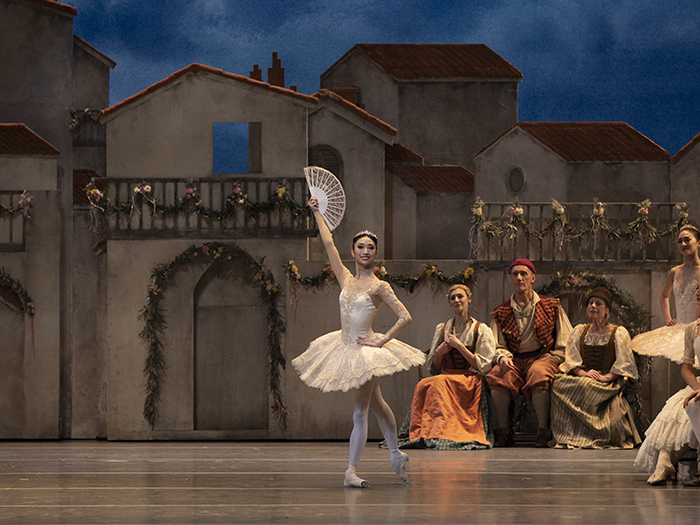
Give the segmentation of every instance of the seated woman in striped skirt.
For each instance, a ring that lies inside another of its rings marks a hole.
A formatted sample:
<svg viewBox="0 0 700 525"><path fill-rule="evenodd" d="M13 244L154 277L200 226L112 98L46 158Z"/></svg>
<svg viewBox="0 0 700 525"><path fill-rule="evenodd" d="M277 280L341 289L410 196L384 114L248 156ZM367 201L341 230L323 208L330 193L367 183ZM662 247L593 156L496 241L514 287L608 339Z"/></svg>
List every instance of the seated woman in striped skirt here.
<svg viewBox="0 0 700 525"><path fill-rule="evenodd" d="M587 314L592 323L577 325L572 332L567 345L564 362L559 366L562 373L555 377L551 391L551 425L554 438L560 446L591 448L632 448L641 442L630 406L625 397L627 383L638 378L634 355L630 347L630 335L624 327L611 324L608 320L613 295L606 288L598 287L588 294Z"/></svg>

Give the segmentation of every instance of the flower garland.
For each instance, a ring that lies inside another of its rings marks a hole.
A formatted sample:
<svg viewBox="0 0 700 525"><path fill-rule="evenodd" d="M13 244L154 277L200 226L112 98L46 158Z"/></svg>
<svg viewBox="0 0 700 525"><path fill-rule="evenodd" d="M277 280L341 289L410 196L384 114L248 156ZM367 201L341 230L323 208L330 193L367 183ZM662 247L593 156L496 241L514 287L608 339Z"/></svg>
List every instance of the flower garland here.
<svg viewBox="0 0 700 525"><path fill-rule="evenodd" d="M104 109L95 110L88 107L82 110L78 110L71 108L69 111L71 115L71 120L67 122L69 129L73 130L77 128L85 122L93 121L94 122L99 122L100 116L104 113Z"/></svg>
<svg viewBox="0 0 700 525"><path fill-rule="evenodd" d="M25 189L19 197L18 204L15 206L6 207L0 203L0 218L22 214L26 218L30 217L29 213L32 205L32 200L33 198Z"/></svg>
<svg viewBox="0 0 700 525"><path fill-rule="evenodd" d="M30 316L31 337L33 351L35 346L35 332L34 328L35 306L33 300L22 284L17 280L12 278L9 273L5 268L0 268L0 288L8 289L11 293L11 295L18 298L20 304L16 304L12 299L7 302L19 310L25 316Z"/></svg>
<svg viewBox="0 0 700 525"><path fill-rule="evenodd" d="M158 214L167 217L171 217L180 213L196 213L213 220L222 220L236 216L238 210L242 210L254 217L267 213L277 208L288 209L294 217L311 217L310 207L298 204L290 195L285 181L278 181L278 187L266 201L258 203L251 202L239 183L235 181L231 193L226 197L224 208L220 210L215 210L204 205L197 187L194 181L186 181L186 193L173 205L160 205L153 194L151 185L143 182L133 188L133 194L130 201L113 203L103 192L96 187L94 179L84 189L89 203L94 225L98 224L96 212L107 214L140 211L141 205L146 203L151 210L151 218Z"/></svg>
<svg viewBox="0 0 700 525"><path fill-rule="evenodd" d="M547 296L558 297L564 294L578 294L579 305L583 306L586 295L590 290L599 287L605 288L611 292L614 303L611 307L611 311L627 329L632 337L649 330L651 325L651 315L646 307L635 302L631 295L618 287L612 279L608 279L603 275L597 275L590 272L573 272L566 270L556 274L550 283L541 287L536 293Z"/></svg>
<svg viewBox="0 0 700 525"><path fill-rule="evenodd" d="M13 279L5 268L0 268L0 287L8 289L19 298L19 306L13 303L9 303L20 311L23 315L27 315L33 318L35 314L35 306L31 297L22 284L17 280Z"/></svg>
<svg viewBox="0 0 700 525"><path fill-rule="evenodd" d="M679 212L679 217L664 230L658 229L650 223L648 217L652 202L647 199L637 204L638 212L637 218L628 224L626 231L611 226L605 216L605 205L594 198L590 226L578 229L567 223L565 207L553 198L552 201L553 217L543 229L532 228L523 218L524 211L518 200L508 207L500 221L488 221L483 214L484 201L477 197L472 209L470 240L473 249L481 245L481 234L500 239L504 238L512 241L516 236L519 228L532 238L541 239L549 235L555 238L559 248L577 238L590 233L595 237L601 233L612 240L638 241L642 246L655 242L662 237L677 234L687 222L689 206L685 203L678 203L675 207ZM475 231L478 235L477 242L473 239ZM497 223L505 221L507 222L502 226Z"/></svg>
<svg viewBox="0 0 700 525"><path fill-rule="evenodd" d="M388 273L383 261L373 268L373 272L377 277L409 292L413 293L425 285L430 285L434 296L443 286L449 287L455 284L462 284L473 287L476 268L474 263L464 270L448 277L435 266L430 264L424 264L421 272L415 275L407 274L392 275ZM293 260L291 260L283 266L289 282L292 309L296 318L296 308L299 298L299 287L301 286L307 289L323 289L327 283L337 284L333 270L329 263L326 263L322 271L317 276L302 276Z"/></svg>
<svg viewBox="0 0 700 525"><path fill-rule="evenodd" d="M286 429L286 408L282 400L280 388L280 370L286 368L286 361L281 350L282 335L287 329L277 306L280 290L275 282L271 271L260 262L256 261L246 250L233 243L210 242L200 246L192 245L170 262L158 265L152 270L147 302L137 319L144 321L145 325L139 336L149 347L144 370L146 378L146 397L144 405L144 417L153 429L157 421L162 382L165 375L165 360L164 349L160 337L167 325L162 304L163 291L176 272L196 264L210 264L218 259L239 261L250 281L259 287L263 302L267 305L269 377L270 391L274 399L273 410L277 413L278 421L282 427Z"/></svg>

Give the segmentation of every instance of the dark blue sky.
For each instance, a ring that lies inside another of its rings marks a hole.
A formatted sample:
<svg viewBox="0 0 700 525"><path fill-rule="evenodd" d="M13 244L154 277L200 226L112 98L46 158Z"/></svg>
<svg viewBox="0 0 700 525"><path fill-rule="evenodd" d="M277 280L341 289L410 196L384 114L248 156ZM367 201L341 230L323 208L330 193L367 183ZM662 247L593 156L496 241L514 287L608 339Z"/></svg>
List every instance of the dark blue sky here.
<svg viewBox="0 0 700 525"><path fill-rule="evenodd" d="M319 88L319 76L356 43L485 43L524 73L519 88L519 120L524 121L625 121L673 154L700 132L700 18L695 0L436 0L429 1L343 0L304 1L236 0L64 0L78 8L73 31L118 63L111 77L111 104L118 102L195 61L246 76L257 62L265 74L273 51L277 51L286 70L286 84L297 84L301 92L311 94Z"/></svg>

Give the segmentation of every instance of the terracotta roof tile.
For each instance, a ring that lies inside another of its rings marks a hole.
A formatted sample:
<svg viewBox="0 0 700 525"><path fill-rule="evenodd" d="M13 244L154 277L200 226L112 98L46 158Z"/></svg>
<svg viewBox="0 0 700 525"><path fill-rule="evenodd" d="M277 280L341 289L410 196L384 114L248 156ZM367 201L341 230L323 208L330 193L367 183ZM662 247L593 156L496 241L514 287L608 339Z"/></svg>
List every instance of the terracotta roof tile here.
<svg viewBox="0 0 700 525"><path fill-rule="evenodd" d="M700 133L698 133L693 139L679 150L672 158L673 163L679 162L678 161L695 147L700 141Z"/></svg>
<svg viewBox="0 0 700 525"><path fill-rule="evenodd" d="M25 1L46 7L51 8L68 15L75 16L77 13L77 9L73 6L61 3L54 0L25 0Z"/></svg>
<svg viewBox="0 0 700 525"><path fill-rule="evenodd" d="M95 171L90 169L73 169L73 203L88 204L88 200L84 189L90 182L92 178L100 179L104 177ZM95 184L98 189L103 190L103 183L97 180Z"/></svg>
<svg viewBox="0 0 700 525"><path fill-rule="evenodd" d="M515 128L520 128L568 162L665 162L669 160L670 154L645 136L624 122L518 122L473 156L476 157Z"/></svg>
<svg viewBox="0 0 700 525"><path fill-rule="evenodd" d="M104 118L144 97L157 91L172 83L176 80L188 74L196 75L204 73L216 75L224 78L237 81L252 86L296 99L302 101L314 104L318 103L317 98L299 93L288 89L275 86L237 74L229 73L219 69L195 63L188 66L172 74L164 79L116 104L106 109L100 118Z"/></svg>
<svg viewBox="0 0 700 525"><path fill-rule="evenodd" d="M360 51L395 78L400 79L423 78L502 78L522 80L522 73L516 68L484 44L357 44L321 76L322 78L351 54Z"/></svg>
<svg viewBox="0 0 700 525"><path fill-rule="evenodd" d="M396 136L398 132L395 128L375 117L364 110L353 104L337 94L327 89L322 89L313 95L316 99L325 99L330 100L359 116L363 119L390 134Z"/></svg>
<svg viewBox="0 0 700 525"><path fill-rule="evenodd" d="M423 164L423 157L400 143L396 143L392 145L388 144L385 145L385 162L390 164L399 163Z"/></svg>
<svg viewBox="0 0 700 525"><path fill-rule="evenodd" d="M423 166L397 165L395 166L387 166L387 170L399 177L406 184L418 193L465 193L474 191L474 175L462 166L454 165L432 166Z"/></svg>
<svg viewBox="0 0 700 525"><path fill-rule="evenodd" d="M0 123L0 155L37 156L58 156L60 151L33 131L23 123Z"/></svg>

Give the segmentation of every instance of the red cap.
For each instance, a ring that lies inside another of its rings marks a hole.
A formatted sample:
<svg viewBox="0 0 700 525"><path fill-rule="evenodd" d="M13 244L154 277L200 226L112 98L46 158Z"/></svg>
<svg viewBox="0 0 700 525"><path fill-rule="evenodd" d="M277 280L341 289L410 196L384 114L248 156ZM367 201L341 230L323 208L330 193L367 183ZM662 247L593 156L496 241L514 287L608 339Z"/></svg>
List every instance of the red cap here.
<svg viewBox="0 0 700 525"><path fill-rule="evenodd" d="M512 271L513 267L516 266L525 266L531 270L533 274L536 274L535 266L534 265L529 259L523 259L518 259L512 262L510 266L510 271Z"/></svg>

